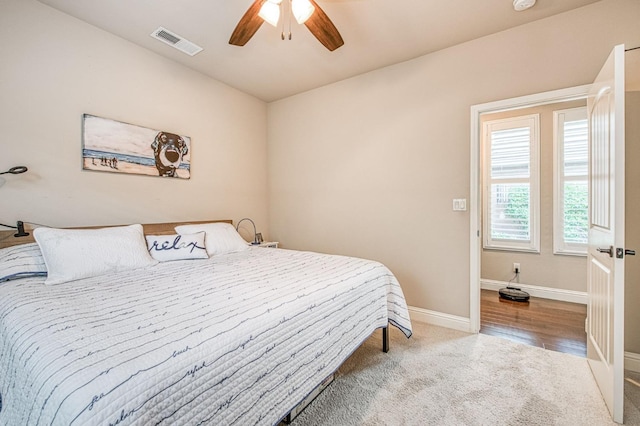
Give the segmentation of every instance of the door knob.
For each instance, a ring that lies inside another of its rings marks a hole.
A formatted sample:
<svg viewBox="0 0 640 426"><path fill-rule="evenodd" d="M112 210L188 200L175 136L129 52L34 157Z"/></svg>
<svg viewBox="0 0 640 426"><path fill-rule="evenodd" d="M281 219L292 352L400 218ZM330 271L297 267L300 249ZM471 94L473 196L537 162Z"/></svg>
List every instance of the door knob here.
<svg viewBox="0 0 640 426"><path fill-rule="evenodd" d="M610 248L597 248L596 250L601 253L605 253L609 254L609 257L613 257L613 246L608 247Z"/></svg>
<svg viewBox="0 0 640 426"><path fill-rule="evenodd" d="M624 252L626 256L627 255L631 255L635 256L635 250L627 249L626 248Z"/></svg>

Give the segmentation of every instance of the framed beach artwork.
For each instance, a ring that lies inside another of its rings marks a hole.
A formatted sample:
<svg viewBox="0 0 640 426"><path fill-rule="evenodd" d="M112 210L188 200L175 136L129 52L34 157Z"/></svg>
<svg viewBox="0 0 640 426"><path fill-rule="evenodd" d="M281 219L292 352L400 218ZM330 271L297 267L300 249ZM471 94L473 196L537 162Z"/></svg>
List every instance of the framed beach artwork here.
<svg viewBox="0 0 640 426"><path fill-rule="evenodd" d="M190 164L191 142L190 137L161 130L156 130L91 115L83 114L83 169L87 170L190 179Z"/></svg>

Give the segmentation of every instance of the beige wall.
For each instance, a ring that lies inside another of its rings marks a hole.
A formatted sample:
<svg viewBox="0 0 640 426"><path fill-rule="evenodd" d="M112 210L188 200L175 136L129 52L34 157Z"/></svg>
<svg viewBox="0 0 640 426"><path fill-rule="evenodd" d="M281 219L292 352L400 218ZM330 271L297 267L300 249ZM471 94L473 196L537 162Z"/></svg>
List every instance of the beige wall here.
<svg viewBox="0 0 640 426"><path fill-rule="evenodd" d="M640 91L640 87L636 87L634 92L626 92L626 132L625 136L626 150L625 156L626 166L626 181L625 192L626 209L625 230L625 247L632 249L636 249L636 257L628 256L625 260L625 350L635 353L640 355L640 221L640 165ZM636 76L640 77L640 69L638 67Z"/></svg>
<svg viewBox="0 0 640 426"><path fill-rule="evenodd" d="M586 257L559 255L553 254L553 159L554 155L553 134L553 112L557 110L586 106L586 99L579 101L559 103L542 106L486 115L482 116L482 122L491 120L514 117L530 114L540 114L540 253L530 253L511 251L489 250L483 250L481 256L481 274L483 279L502 281L510 281L514 276L512 268L514 262L520 263L520 270L519 283L550 288L586 292Z"/></svg>
<svg viewBox="0 0 640 426"><path fill-rule="evenodd" d="M218 218L238 219L251 216L266 236L268 232L266 169L266 104L254 98L33 0L3 0L0 7L0 126L2 130L0 170L17 165L29 166L29 173L0 179L2 197L0 213L0 223L22 220L57 226L108 224ZM166 130L190 136L192 141L192 175L190 180L81 171L81 116L83 112L148 127Z"/></svg>
<svg viewBox="0 0 640 426"><path fill-rule="evenodd" d="M316 250L372 258L383 262L398 276L410 305L457 316L469 317L469 213L452 211L452 198L469 198L470 164L470 107L475 104L591 83L615 44L640 45L640 2L633 0L606 0L580 9L536 22L375 71L269 104L268 111L270 218L272 236L290 248Z"/></svg>

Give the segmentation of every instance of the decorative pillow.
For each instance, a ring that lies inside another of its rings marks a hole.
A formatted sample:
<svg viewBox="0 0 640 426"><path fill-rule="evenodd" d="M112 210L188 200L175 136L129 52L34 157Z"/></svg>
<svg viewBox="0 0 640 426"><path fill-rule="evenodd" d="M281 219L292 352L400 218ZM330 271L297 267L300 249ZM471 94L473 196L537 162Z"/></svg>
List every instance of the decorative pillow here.
<svg viewBox="0 0 640 426"><path fill-rule="evenodd" d="M249 248L249 244L242 238L231 224L222 222L216 223L199 224L185 225L181 225L174 228L178 234L185 235L201 232L206 232L205 243L207 252L210 256L235 252L246 250Z"/></svg>
<svg viewBox="0 0 640 426"><path fill-rule="evenodd" d="M48 271L48 277L44 284L58 284L85 278L141 268L153 265L158 262L150 256L146 246L142 226L138 224L128 226L83 230L44 228L38 228L34 230L33 234L42 252Z"/></svg>
<svg viewBox="0 0 640 426"><path fill-rule="evenodd" d="M209 257L206 250L205 241L205 232L188 235L178 235L180 234L155 236L147 235L146 237L147 245L149 252L154 259L162 262L166 261L190 259L201 259Z"/></svg>
<svg viewBox="0 0 640 426"><path fill-rule="evenodd" d="M37 276L47 276L47 269L41 252L36 242L0 249L0 282L26 277Z"/></svg>

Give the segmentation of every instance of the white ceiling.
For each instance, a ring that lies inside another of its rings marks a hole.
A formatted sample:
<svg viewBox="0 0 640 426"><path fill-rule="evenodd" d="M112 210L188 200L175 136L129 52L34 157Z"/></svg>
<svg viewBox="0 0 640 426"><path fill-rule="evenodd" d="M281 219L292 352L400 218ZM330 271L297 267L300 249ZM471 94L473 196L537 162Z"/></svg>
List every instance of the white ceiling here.
<svg viewBox="0 0 640 426"><path fill-rule="evenodd" d="M467 41L590 4L599 0L538 0L534 8L521 12L514 11L511 0L316 0L342 34L345 45L331 53L315 39L304 25L292 24L293 40L281 40L280 31L265 22L245 47L229 46L228 41L234 27L254 0L38 0L43 3L173 60L265 101L276 100L392 64L400 62ZM159 25L203 47L203 52L191 57L149 36Z"/></svg>

